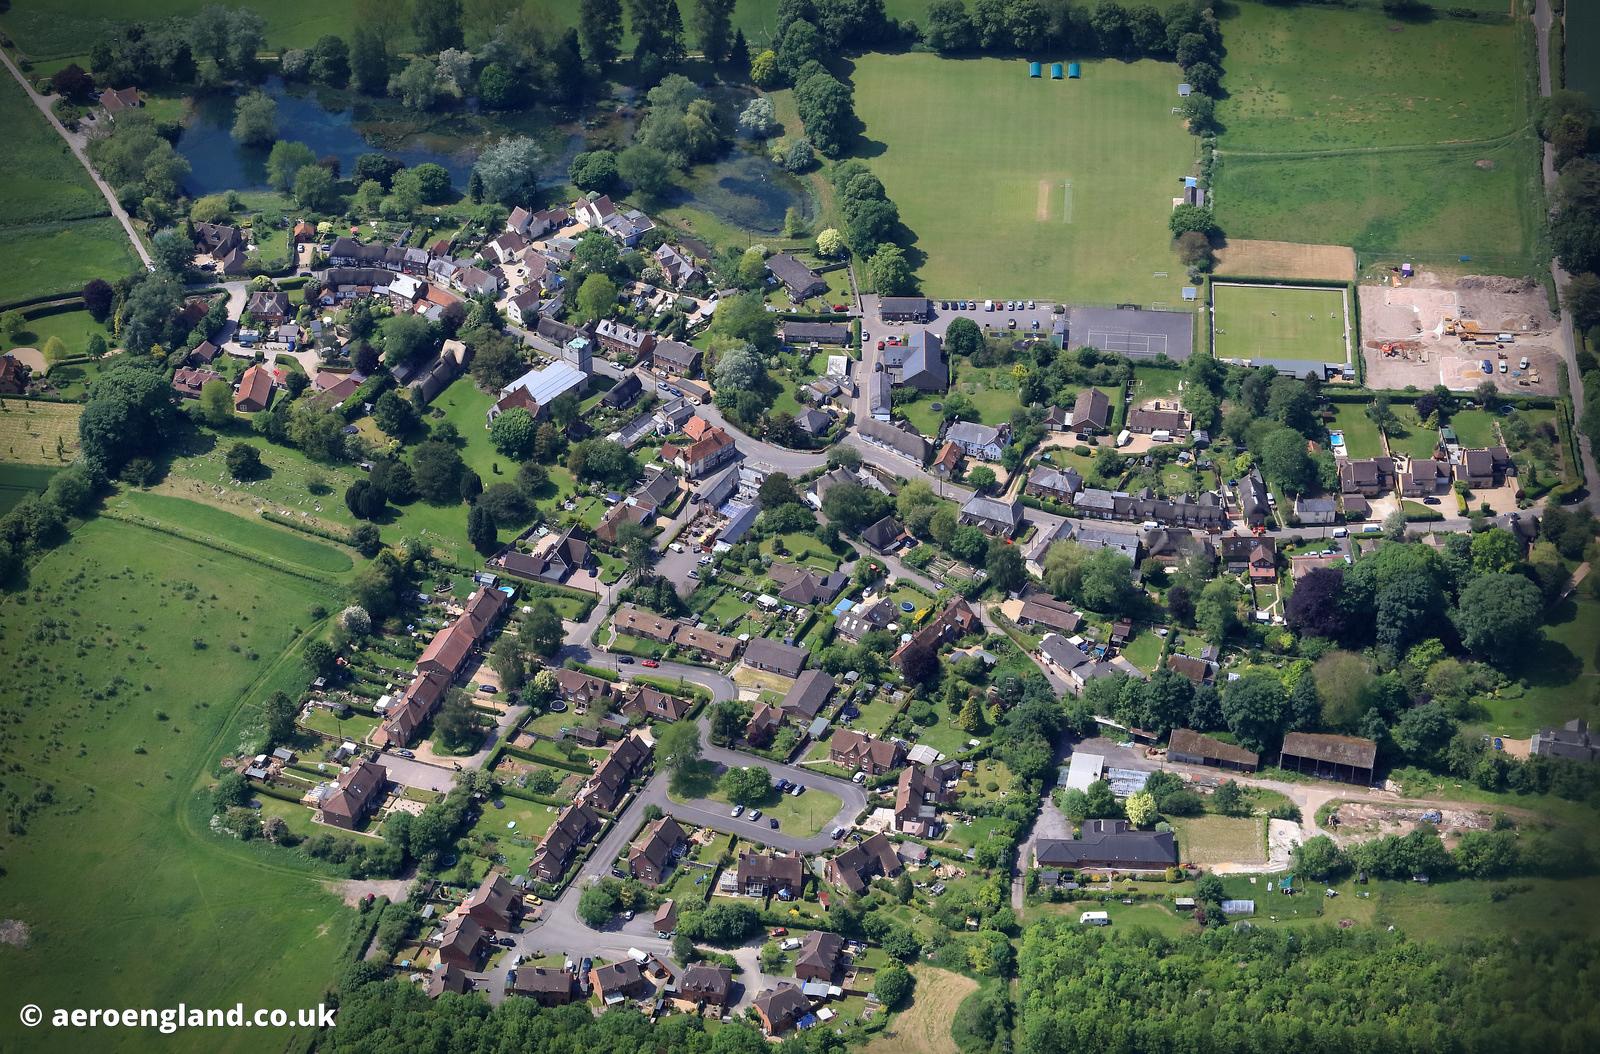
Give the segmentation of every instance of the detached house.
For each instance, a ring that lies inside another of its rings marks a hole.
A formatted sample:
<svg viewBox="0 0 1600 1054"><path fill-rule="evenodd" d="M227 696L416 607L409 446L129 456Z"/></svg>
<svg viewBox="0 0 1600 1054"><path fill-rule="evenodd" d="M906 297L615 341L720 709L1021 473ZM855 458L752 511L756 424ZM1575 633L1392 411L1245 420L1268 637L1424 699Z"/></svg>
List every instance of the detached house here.
<svg viewBox="0 0 1600 1054"><path fill-rule="evenodd" d="M760 1019L765 1035L775 1037L793 1029L801 1019L810 1013L810 1004L798 987L788 981L781 981L773 988L762 992L753 1001L752 1008Z"/></svg>
<svg viewBox="0 0 1600 1054"><path fill-rule="evenodd" d="M937 816L939 805L948 803L954 799L954 793L946 789L948 782L959 775L960 765L954 761L932 766L910 765L903 770L897 783L893 813L895 831L919 837L932 837L938 825Z"/></svg>
<svg viewBox="0 0 1600 1054"><path fill-rule="evenodd" d="M603 195L580 201L575 210L577 219L592 228L601 229L627 247L634 247L644 235L655 228L654 223L643 213L635 209L619 210L608 196Z"/></svg>
<svg viewBox="0 0 1600 1054"><path fill-rule="evenodd" d="M280 325L288 319L290 314L290 304L287 294L276 290L264 290L252 294L247 302L245 310L259 326L274 327Z"/></svg>
<svg viewBox="0 0 1600 1054"><path fill-rule="evenodd" d="M608 706L619 697L620 689L617 684L579 671L565 668L556 668L552 672L561 699L575 708L587 708L592 705Z"/></svg>
<svg viewBox="0 0 1600 1054"><path fill-rule="evenodd" d="M792 678L798 677L809 655L806 649L768 638L757 638L749 641L744 654L744 663L752 668Z"/></svg>
<svg viewBox="0 0 1600 1054"><path fill-rule="evenodd" d="M812 669L801 673L783 699L778 708L781 713L807 725L817 717L836 687L836 683L831 675L819 669Z"/></svg>
<svg viewBox="0 0 1600 1054"><path fill-rule="evenodd" d="M738 449L732 436L722 428L712 427L706 431L702 437L686 446L668 443L661 448L660 457L691 479L697 479L707 475L738 456Z"/></svg>
<svg viewBox="0 0 1600 1054"><path fill-rule="evenodd" d="M976 613L965 600L958 598L951 601L937 617L902 643L890 660L897 670L903 670L906 663L914 657L933 659L942 645L958 639L979 628L980 622Z"/></svg>
<svg viewBox="0 0 1600 1054"><path fill-rule="evenodd" d="M766 263L767 271L785 287L792 301L799 302L826 291L828 285L822 278L791 255L779 252L767 259Z"/></svg>
<svg viewBox="0 0 1600 1054"><path fill-rule="evenodd" d="M967 456L994 462L1000 460L1010 440L1010 425L988 426L973 422L957 421L947 429L945 437L948 441L957 444Z"/></svg>
<svg viewBox="0 0 1600 1054"><path fill-rule="evenodd" d="M438 957L440 962L466 971L477 971L490 945L489 938L483 927L473 919L464 915L455 915L448 919L439 937Z"/></svg>
<svg viewBox="0 0 1600 1054"><path fill-rule="evenodd" d="M611 319L603 319L596 325L595 336L605 351L611 354L625 356L631 359L638 359L648 354L656 346L656 338L654 334Z"/></svg>
<svg viewBox="0 0 1600 1054"><path fill-rule="evenodd" d="M820 930L812 930L805 937L796 956L795 973L800 980L832 983L840 967L844 949L844 939L837 934Z"/></svg>
<svg viewBox="0 0 1600 1054"><path fill-rule="evenodd" d="M875 776L893 769L902 764L905 758L905 746L897 740L875 739L869 735L850 729L840 729L834 732L829 748L829 761L847 771L859 770L870 776Z"/></svg>
<svg viewBox="0 0 1600 1054"><path fill-rule="evenodd" d="M726 1007L730 1001L732 988L732 973L728 968L705 963L697 963L686 968L676 986L678 998L698 1005Z"/></svg>
<svg viewBox="0 0 1600 1054"><path fill-rule="evenodd" d="M212 370L183 367L176 370L171 383L172 388L181 398L198 399L204 385L213 381L224 381L224 377Z"/></svg>
<svg viewBox="0 0 1600 1054"><path fill-rule="evenodd" d="M676 696L667 694L645 685L635 685L627 692L622 705L622 712L630 714L636 713L646 718L673 722L682 719L693 707L692 701Z"/></svg>
<svg viewBox="0 0 1600 1054"><path fill-rule="evenodd" d="M665 282L675 288L680 288L704 277L701 270L688 255L669 243L663 243L654 251L653 256L662 273Z"/></svg>
<svg viewBox="0 0 1600 1054"><path fill-rule="evenodd" d="M1073 468L1061 470L1040 463L1031 470L1024 485L1024 493L1031 496L1070 504L1083 486L1082 476Z"/></svg>
<svg viewBox="0 0 1600 1054"><path fill-rule="evenodd" d="M1096 388L1090 387L1080 392L1075 401L1073 411L1073 428L1080 433L1104 432L1109 426L1111 410L1109 400L1105 393Z"/></svg>
<svg viewBox="0 0 1600 1054"><path fill-rule="evenodd" d="M825 866L825 873L830 883L858 894L865 892L871 880L876 877L892 878L904 870L893 844L881 831L830 859ZM831 980L831 976L817 980ZM799 964L797 960L797 977L799 974ZM806 954L802 948L801 957Z"/></svg>
<svg viewBox="0 0 1600 1054"><path fill-rule="evenodd" d="M1247 572L1251 582L1271 582L1276 580L1276 543L1274 539L1265 537L1231 536L1222 539L1222 557L1229 571L1234 573Z"/></svg>
<svg viewBox="0 0 1600 1054"><path fill-rule="evenodd" d="M1432 495L1450 484L1451 468L1447 463L1430 458L1410 458L1405 464L1405 468L1398 473L1397 481L1400 494L1407 497L1426 496Z"/></svg>
<svg viewBox="0 0 1600 1054"><path fill-rule="evenodd" d="M651 354L652 362L658 370L682 377L695 377L700 371L703 352L691 345L673 340L665 340L654 344Z"/></svg>
<svg viewBox="0 0 1600 1054"><path fill-rule="evenodd" d="M960 508L959 521L962 526L976 526L988 533L1007 538L1015 534L1023 520L1021 502L975 494Z"/></svg>
<svg viewBox="0 0 1600 1054"><path fill-rule="evenodd" d="M605 1005L613 1005L632 999L642 998L654 992L654 987L644 976L641 966L631 958L626 958L613 963L594 966L590 972L590 983Z"/></svg>
<svg viewBox="0 0 1600 1054"><path fill-rule="evenodd" d="M893 384L927 392L944 392L949 384L949 368L942 351L942 339L927 330L918 330L910 335L905 342L886 345L880 354L885 371L889 373Z"/></svg>
<svg viewBox="0 0 1600 1054"><path fill-rule="evenodd" d="M250 366L243 374L235 394L234 405L235 410L242 413L253 413L266 410L270 404L275 383L272 373L265 367L259 364Z"/></svg>
<svg viewBox="0 0 1600 1054"><path fill-rule="evenodd" d="M1345 459L1339 463L1338 470L1341 492L1345 494L1358 494L1368 498L1392 491L1396 482L1395 461L1391 456L1363 459Z"/></svg>

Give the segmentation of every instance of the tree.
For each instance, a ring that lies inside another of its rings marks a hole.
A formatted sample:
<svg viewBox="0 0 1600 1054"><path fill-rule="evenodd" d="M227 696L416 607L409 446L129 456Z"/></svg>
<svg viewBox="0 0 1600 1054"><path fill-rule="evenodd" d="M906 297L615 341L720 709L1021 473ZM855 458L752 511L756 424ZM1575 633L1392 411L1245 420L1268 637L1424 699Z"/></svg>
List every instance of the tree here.
<svg viewBox="0 0 1600 1054"><path fill-rule="evenodd" d="M435 440L428 440L418 445L412 456L412 470L418 491L424 499L435 505L450 505L459 502L459 477L465 466L456 448L451 444Z"/></svg>
<svg viewBox="0 0 1600 1054"><path fill-rule="evenodd" d="M578 28L583 47L584 58L602 71L615 60L619 52L622 35L622 6L619 0L581 0Z"/></svg>
<svg viewBox="0 0 1600 1054"><path fill-rule="evenodd" d="M262 464L259 449L246 443L235 443L228 450L225 456L225 462L232 479L244 481L253 479L261 472Z"/></svg>
<svg viewBox="0 0 1600 1054"><path fill-rule="evenodd" d="M1332 839L1325 835L1317 835L1304 841L1293 850L1294 869L1317 881L1326 882L1340 877L1348 870L1349 864L1344 852Z"/></svg>
<svg viewBox="0 0 1600 1054"><path fill-rule="evenodd" d="M1472 535L1471 548L1473 571L1482 574L1503 574L1512 571L1522 560L1520 543L1507 531L1498 526Z"/></svg>
<svg viewBox="0 0 1600 1054"><path fill-rule="evenodd" d="M1465 648L1494 663L1510 663L1528 651L1538 638L1544 601L1537 586L1526 577L1518 574L1494 573L1477 576L1461 592L1459 602L1451 616Z"/></svg>
<svg viewBox="0 0 1600 1054"><path fill-rule="evenodd" d="M365 94L376 94L384 90L388 83L389 77L390 56L387 43L381 27L375 24L363 23L355 30L350 51L350 61L352 80L357 90Z"/></svg>
<svg viewBox="0 0 1600 1054"><path fill-rule="evenodd" d="M1290 494L1299 495L1314 487L1317 481L1315 466L1307 452L1305 436L1288 427L1274 430L1262 441L1260 453L1262 471L1268 480Z"/></svg>
<svg viewBox="0 0 1600 1054"><path fill-rule="evenodd" d="M1210 237L1217 229L1215 221L1209 208L1191 205L1179 205L1172 211L1169 221L1169 229L1175 237L1180 236L1187 232L1195 232Z"/></svg>
<svg viewBox="0 0 1600 1054"><path fill-rule="evenodd" d="M155 452L163 445L176 423L172 392L163 372L130 361L117 363L89 385L87 402L79 421L79 437L83 459L109 476L114 475L130 458Z"/></svg>
<svg viewBox="0 0 1600 1054"><path fill-rule="evenodd" d="M318 39L311 52L310 75L315 81L335 87L344 87L350 77L350 60L348 47L339 36L328 34Z"/></svg>
<svg viewBox="0 0 1600 1054"><path fill-rule="evenodd" d="M731 802L737 805L753 806L765 800L771 793L772 783L769 770L763 766L735 767L728 768L719 782L719 787Z"/></svg>
<svg viewBox="0 0 1600 1054"><path fill-rule="evenodd" d="M821 153L828 157L838 157L853 136L857 121L850 89L818 65L815 72L796 83L794 94L796 108L808 135Z"/></svg>
<svg viewBox="0 0 1600 1054"><path fill-rule="evenodd" d="M898 963L892 963L877 970L874 981L873 994L886 1009L893 1010L902 1006L910 999L914 986L914 980L908 969Z"/></svg>
<svg viewBox="0 0 1600 1054"><path fill-rule="evenodd" d="M573 445L568 452L567 467L580 479L597 481L621 487L630 483L638 476L638 462L636 457L619 443L603 439L589 439Z"/></svg>
<svg viewBox="0 0 1600 1054"><path fill-rule="evenodd" d="M337 669L336 662L337 656L333 649L325 640L314 639L306 643L303 653L303 659L306 666L314 675L324 677L333 673Z"/></svg>
<svg viewBox="0 0 1600 1054"><path fill-rule="evenodd" d="M1009 543L1007 540L996 537L989 541L986 566L990 584L999 591L1009 593L1020 589L1028 580L1020 547Z"/></svg>
<svg viewBox="0 0 1600 1054"><path fill-rule="evenodd" d="M1097 611L1114 614L1128 610L1136 598L1132 578L1133 563L1128 557L1112 549L1100 549L1088 554L1081 566L1081 575L1077 598L1082 604Z"/></svg>
<svg viewBox="0 0 1600 1054"><path fill-rule="evenodd" d="M1582 332L1600 324L1600 276L1593 274L1576 274L1571 277L1563 292L1563 301L1567 310L1571 312L1573 323Z"/></svg>
<svg viewBox="0 0 1600 1054"><path fill-rule="evenodd" d="M525 408L515 407L498 415L490 426L490 439L496 450L506 456L518 461L528 458L533 451L537 426L531 414Z"/></svg>
<svg viewBox="0 0 1600 1054"><path fill-rule="evenodd" d="M109 315L114 301L114 292L110 284L100 278L93 278L83 286L81 294L86 309L96 322L104 322Z"/></svg>
<svg viewBox="0 0 1600 1054"><path fill-rule="evenodd" d="M868 277L880 295L900 295L910 292L915 286L915 281L903 249L893 245L882 245L867 262Z"/></svg>
<svg viewBox="0 0 1600 1054"><path fill-rule="evenodd" d="M585 277L576 297L576 309L577 317L580 322L600 320L609 317L617 306L618 289L616 284L609 276L602 274L591 274Z"/></svg>
<svg viewBox="0 0 1600 1054"><path fill-rule="evenodd" d="M1135 828L1146 828L1152 823L1157 814L1154 796L1147 792L1139 792L1128 796L1124 806L1129 821Z"/></svg>
<svg viewBox="0 0 1600 1054"><path fill-rule="evenodd" d="M436 63L422 57L416 57L389 81L389 93L397 97L405 108L420 111L431 109L437 100L439 93L439 83Z"/></svg>
<svg viewBox="0 0 1600 1054"><path fill-rule="evenodd" d="M680 721L666 725L656 734L656 758L677 777L691 770L700 762L701 746L698 727L692 721Z"/></svg>
<svg viewBox="0 0 1600 1054"><path fill-rule="evenodd" d="M526 137L507 137L499 140L484 150L480 155L474 169L482 180L485 199L509 206L522 204L530 200L536 189L538 176L543 160L543 152L535 141Z"/></svg>
<svg viewBox="0 0 1600 1054"><path fill-rule="evenodd" d="M294 188L296 177L301 169L316 164L316 154L304 143L280 140L274 144L268 156L267 167L268 180L275 189L287 193Z"/></svg>
<svg viewBox="0 0 1600 1054"><path fill-rule="evenodd" d="M1240 600L1240 591L1236 582L1228 578L1220 578L1206 584L1195 606L1195 624L1212 641L1220 645L1237 625L1237 611Z"/></svg>
<svg viewBox="0 0 1600 1054"><path fill-rule="evenodd" d="M260 90L254 90L239 98L235 106L235 119L232 128L232 137L238 142L247 146L263 146L274 142L277 134L277 106L273 99Z"/></svg>
<svg viewBox="0 0 1600 1054"><path fill-rule="evenodd" d="M518 639L521 644L542 658L552 658L559 652L564 634L560 616L549 602L541 600L532 604L529 613L523 616L518 625Z"/></svg>
<svg viewBox="0 0 1600 1054"><path fill-rule="evenodd" d="M618 174L635 192L647 199L657 199L670 184L672 165L667 155L661 151L648 146L636 144L625 149L617 158Z"/></svg>
<svg viewBox="0 0 1600 1054"><path fill-rule="evenodd" d="M608 924L618 908L614 891L603 881L585 888L578 901L577 914L590 928L599 929Z"/></svg>
<svg viewBox="0 0 1600 1054"><path fill-rule="evenodd" d="M493 552L498 547L497 526L493 513L481 503L469 507L467 522L467 538L477 551L487 554Z"/></svg>
<svg viewBox="0 0 1600 1054"><path fill-rule="evenodd" d="M832 259L841 257L846 254L847 248L844 238L836 228L824 228L816 237L816 250L818 255Z"/></svg>
<svg viewBox="0 0 1600 1054"><path fill-rule="evenodd" d="M412 26L417 38L420 51L432 55L449 48L460 48L464 42L461 23L462 9L461 0L413 0L411 14Z"/></svg>
<svg viewBox="0 0 1600 1054"><path fill-rule="evenodd" d="M734 0L694 0L692 20L695 36L707 61L713 65L720 65L728 58L731 45L731 15L734 8Z"/></svg>
<svg viewBox="0 0 1600 1054"><path fill-rule="evenodd" d="M293 195L297 204L304 208L315 211L330 211L337 203L337 198L334 178L327 168L320 165L305 165L297 171L293 186Z"/></svg>
<svg viewBox="0 0 1600 1054"><path fill-rule="evenodd" d="M386 319L381 323L381 335L384 348L384 361L392 367L418 359L435 351L438 345L432 328L423 316L412 314L399 314Z"/></svg>
<svg viewBox="0 0 1600 1054"><path fill-rule="evenodd" d="M1285 614L1287 625L1297 633L1336 639L1343 637L1346 630L1346 614L1341 600L1343 588L1344 571L1334 568L1315 568L1298 581L1286 605Z"/></svg>
<svg viewBox="0 0 1600 1054"><path fill-rule="evenodd" d="M577 154L569 167L569 180L582 190L604 193L613 188L619 177L616 153L609 150L594 150Z"/></svg>
<svg viewBox="0 0 1600 1054"><path fill-rule="evenodd" d="M1222 697L1222 712L1230 731L1249 749L1259 752L1265 751L1280 740L1287 713L1287 697L1282 683L1276 674L1265 670L1250 670L1227 686Z"/></svg>

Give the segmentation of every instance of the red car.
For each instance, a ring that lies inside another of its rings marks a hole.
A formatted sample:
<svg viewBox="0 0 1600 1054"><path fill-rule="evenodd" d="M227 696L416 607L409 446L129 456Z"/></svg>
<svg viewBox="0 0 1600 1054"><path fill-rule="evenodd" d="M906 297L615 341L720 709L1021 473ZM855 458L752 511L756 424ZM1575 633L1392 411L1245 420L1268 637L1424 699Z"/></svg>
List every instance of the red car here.
<svg viewBox="0 0 1600 1054"><path fill-rule="evenodd" d="M641 665L647 668L658 668L660 664L657 660L651 659L646 659L642 661Z"/></svg>
<svg viewBox="0 0 1600 1054"><path fill-rule="evenodd" d="M842 313L847 311L846 305L842 304L832 304L832 310L837 313Z"/></svg>

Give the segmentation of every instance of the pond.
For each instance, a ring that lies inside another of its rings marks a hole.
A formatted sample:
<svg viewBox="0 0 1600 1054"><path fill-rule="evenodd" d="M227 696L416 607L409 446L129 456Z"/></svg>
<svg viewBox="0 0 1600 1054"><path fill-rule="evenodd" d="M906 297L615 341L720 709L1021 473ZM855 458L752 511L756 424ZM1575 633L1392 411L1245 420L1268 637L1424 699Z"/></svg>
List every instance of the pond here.
<svg viewBox="0 0 1600 1054"><path fill-rule="evenodd" d="M475 131L440 129L454 122L451 117L435 118L423 129L392 105L355 102L345 93L322 93L299 85L291 87L275 76L261 87L277 103L280 138L306 143L320 157L338 157L342 173L348 176L360 154L379 151L412 166L432 161L448 170L456 187L465 188L481 137ZM236 95L220 94L196 98L190 118L177 143L177 151L189 160L192 170L184 185L185 192L196 196L230 190L264 189L268 186L265 167L269 149L242 146L231 135ZM459 119L466 124L473 119L468 116Z"/></svg>
<svg viewBox="0 0 1600 1054"><path fill-rule="evenodd" d="M671 204L703 210L725 223L754 233L773 235L782 233L786 211L796 207L805 221L813 219L814 207L810 196L799 179L759 154L739 152L718 162L693 168Z"/></svg>

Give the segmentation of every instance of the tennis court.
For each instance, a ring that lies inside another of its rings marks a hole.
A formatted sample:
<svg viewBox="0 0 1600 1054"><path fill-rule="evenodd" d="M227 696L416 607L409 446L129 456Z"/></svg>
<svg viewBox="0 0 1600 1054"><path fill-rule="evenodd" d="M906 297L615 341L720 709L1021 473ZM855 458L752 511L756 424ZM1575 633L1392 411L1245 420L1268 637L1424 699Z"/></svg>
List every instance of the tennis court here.
<svg viewBox="0 0 1600 1054"><path fill-rule="evenodd" d="M1090 347L1135 358L1153 358L1163 355L1175 361L1185 360L1192 352L1194 316L1186 312L1095 308L1072 308L1069 314L1068 344L1070 348Z"/></svg>

